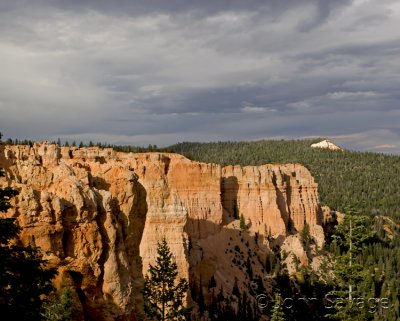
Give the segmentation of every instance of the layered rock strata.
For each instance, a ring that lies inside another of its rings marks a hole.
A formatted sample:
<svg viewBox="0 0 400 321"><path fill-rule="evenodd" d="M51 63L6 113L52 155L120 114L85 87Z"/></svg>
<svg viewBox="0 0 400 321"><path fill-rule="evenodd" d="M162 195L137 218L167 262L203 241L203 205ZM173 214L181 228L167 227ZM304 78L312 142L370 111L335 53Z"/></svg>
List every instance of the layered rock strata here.
<svg viewBox="0 0 400 321"><path fill-rule="evenodd" d="M83 318L90 320L134 320L142 311L141 285L149 264L155 261L157 241L165 237L176 259L180 275L187 278L203 294L213 278L213 288L223 288L228 295L235 284L245 292L249 283L249 268L253 277L262 277L271 239L279 246L288 247L305 224L309 224L311 235L319 246L323 245L322 216L318 199L317 186L307 169L299 164L251 166L244 167L236 166L222 167L218 165L195 162L177 154L157 153L119 153L109 149L65 147L42 143L31 146L16 146L0 145L0 167L5 169L6 177L1 179L0 186L11 186L20 192L7 216L15 217L22 228L21 239L23 243L40 247L49 263L58 267L59 274L56 281L59 287L70 285L76 289L75 295ZM247 226L241 230L238 221L242 215ZM242 262L251 262L243 269ZM231 263L241 261L241 266Z"/></svg>

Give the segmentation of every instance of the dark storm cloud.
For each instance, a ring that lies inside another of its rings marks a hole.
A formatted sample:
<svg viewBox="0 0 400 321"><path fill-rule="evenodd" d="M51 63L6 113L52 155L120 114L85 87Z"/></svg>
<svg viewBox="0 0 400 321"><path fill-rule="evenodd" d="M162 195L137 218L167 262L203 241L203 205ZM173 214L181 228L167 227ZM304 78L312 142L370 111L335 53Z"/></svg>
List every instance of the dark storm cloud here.
<svg viewBox="0 0 400 321"><path fill-rule="evenodd" d="M400 153L398 122L399 117L400 7L396 1L341 0L337 1L302 0L260 1L190 1L176 0L138 1L72 0L0 1L0 113L0 129L8 137L43 139L96 140L122 143L163 145L185 140L257 139L267 137L290 137L329 136L348 147Z"/></svg>

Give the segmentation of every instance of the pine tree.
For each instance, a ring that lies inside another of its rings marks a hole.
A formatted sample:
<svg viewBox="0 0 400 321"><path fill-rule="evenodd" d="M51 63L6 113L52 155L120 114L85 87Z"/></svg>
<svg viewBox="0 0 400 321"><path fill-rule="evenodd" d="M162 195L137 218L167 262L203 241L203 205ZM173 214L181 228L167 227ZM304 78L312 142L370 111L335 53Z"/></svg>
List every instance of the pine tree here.
<svg viewBox="0 0 400 321"><path fill-rule="evenodd" d="M242 230L246 230L247 228L245 221L245 219L242 213L240 216L240 229Z"/></svg>
<svg viewBox="0 0 400 321"><path fill-rule="evenodd" d="M362 216L354 216L354 211L350 209L346 215L344 220L341 224L337 225L335 233L332 237L333 241L341 250L343 254L337 255L334 270L336 288L332 292L336 299L341 304L336 306L335 312L326 316L331 319L347 321L354 320L369 320L373 318L373 315L367 313L367 309L363 306L358 306L354 299L365 296L363 288L367 287L370 275L368 268L356 261L356 256L360 254L364 248L374 241L376 232L371 230L371 221L368 217Z"/></svg>
<svg viewBox="0 0 400 321"><path fill-rule="evenodd" d="M310 229L308 224L306 223L305 223L303 228L300 232L300 239L304 249L307 252L305 253L309 253L311 249L310 246L312 239L311 235L310 234Z"/></svg>
<svg viewBox="0 0 400 321"><path fill-rule="evenodd" d="M279 294L278 293L275 297L274 305L272 309L271 321L284 321L286 320L285 315L282 308L281 302L281 298Z"/></svg>
<svg viewBox="0 0 400 321"><path fill-rule="evenodd" d="M55 295L46 302L43 306L43 314L42 312L43 320L41 321L72 321L73 319L72 312L73 314L73 307L72 294L71 289L67 286L59 296Z"/></svg>
<svg viewBox="0 0 400 321"><path fill-rule="evenodd" d="M149 318L162 321L167 320L185 320L190 312L190 308L185 307L183 301L186 295L188 288L188 283L186 279L182 278L177 281L178 272L176 263L173 258L172 253L164 237L160 243L158 241L156 265L150 265L148 272L144 280L143 296L144 300L144 306L145 312Z"/></svg>

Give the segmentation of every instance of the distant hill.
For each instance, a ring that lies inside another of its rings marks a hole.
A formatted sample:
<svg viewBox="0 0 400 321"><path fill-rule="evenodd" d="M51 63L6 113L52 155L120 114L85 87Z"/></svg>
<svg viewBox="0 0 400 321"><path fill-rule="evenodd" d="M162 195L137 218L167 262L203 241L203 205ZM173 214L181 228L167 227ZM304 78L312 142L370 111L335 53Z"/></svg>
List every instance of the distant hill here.
<svg viewBox="0 0 400 321"><path fill-rule="evenodd" d="M342 211L347 207L354 207L360 213L372 215L385 215L400 219L400 156L389 155L369 152L337 151L320 148L311 148L311 145L321 141L325 138L294 140L265 140L246 142L235 142L231 141L207 143L185 142L170 146L166 149L182 154L191 159L199 161L217 163L223 165L237 164L244 165L258 165L268 163L288 163L297 162L305 165L312 173L319 185L319 191L322 204L327 205L333 209Z"/></svg>

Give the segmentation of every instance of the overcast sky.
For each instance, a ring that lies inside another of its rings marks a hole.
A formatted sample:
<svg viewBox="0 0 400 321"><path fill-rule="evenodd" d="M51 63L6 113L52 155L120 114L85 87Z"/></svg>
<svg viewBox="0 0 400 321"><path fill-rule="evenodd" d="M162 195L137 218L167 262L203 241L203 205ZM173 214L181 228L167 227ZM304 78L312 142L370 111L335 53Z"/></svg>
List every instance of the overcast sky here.
<svg viewBox="0 0 400 321"><path fill-rule="evenodd" d="M246 140L270 138L328 137L336 143L350 149L400 153L400 1L372 0L230 0L203 1L193 0L67 0L0 0L0 131L7 137L40 140L79 140L139 145L155 144L163 146L182 141Z"/></svg>

